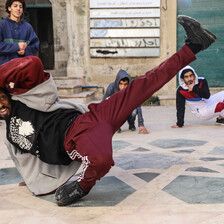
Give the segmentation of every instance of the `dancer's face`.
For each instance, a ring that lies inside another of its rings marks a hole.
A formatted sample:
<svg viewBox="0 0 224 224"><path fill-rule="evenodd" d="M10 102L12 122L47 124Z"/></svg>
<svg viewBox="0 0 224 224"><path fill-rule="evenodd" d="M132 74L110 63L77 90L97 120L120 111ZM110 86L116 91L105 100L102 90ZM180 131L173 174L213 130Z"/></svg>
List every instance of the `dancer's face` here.
<svg viewBox="0 0 224 224"><path fill-rule="evenodd" d="M11 106L10 101L6 93L0 91L0 117L4 119L5 119L10 115L11 111Z"/></svg>
<svg viewBox="0 0 224 224"><path fill-rule="evenodd" d="M184 74L184 78L183 78L186 85L190 85L194 83L195 77L195 76L192 71L190 71Z"/></svg>

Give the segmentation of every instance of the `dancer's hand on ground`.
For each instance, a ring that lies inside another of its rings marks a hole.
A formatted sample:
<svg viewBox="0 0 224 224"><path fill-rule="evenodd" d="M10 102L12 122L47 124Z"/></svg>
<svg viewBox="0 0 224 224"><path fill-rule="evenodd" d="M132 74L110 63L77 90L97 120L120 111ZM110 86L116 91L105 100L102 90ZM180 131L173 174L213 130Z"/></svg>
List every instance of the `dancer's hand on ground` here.
<svg viewBox="0 0 224 224"><path fill-rule="evenodd" d="M181 128L183 127L179 127L178 125L172 125L171 128Z"/></svg>
<svg viewBox="0 0 224 224"><path fill-rule="evenodd" d="M140 126L139 129L139 130L138 134L142 134L140 133L145 134L149 134L149 132L144 126Z"/></svg>
<svg viewBox="0 0 224 224"><path fill-rule="evenodd" d="M26 183L25 182L22 182L18 183L18 186L26 186Z"/></svg>

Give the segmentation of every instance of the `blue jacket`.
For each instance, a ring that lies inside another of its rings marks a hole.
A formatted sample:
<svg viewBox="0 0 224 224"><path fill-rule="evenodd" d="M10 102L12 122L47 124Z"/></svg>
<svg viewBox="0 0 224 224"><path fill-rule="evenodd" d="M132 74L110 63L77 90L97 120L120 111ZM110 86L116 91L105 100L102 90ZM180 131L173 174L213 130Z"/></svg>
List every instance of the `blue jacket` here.
<svg viewBox="0 0 224 224"><path fill-rule="evenodd" d="M5 63L15 58L33 55L38 51L39 47L39 40L32 27L30 24L23 20L20 20L18 23L6 17L6 18L0 21L0 65ZM25 42L27 43L27 47L25 50L25 55L22 56L17 53L20 49L18 43L20 42Z"/></svg>
<svg viewBox="0 0 224 224"><path fill-rule="evenodd" d="M115 81L110 84L109 85L103 98L103 100L117 92L121 90L119 88L119 83L121 79L126 78L128 78L129 82L130 85L130 77L128 73L124 70L120 69L116 77ZM135 109L137 109L138 119L138 126L141 127L139 126L144 126L144 120L143 118L141 106L140 106Z"/></svg>

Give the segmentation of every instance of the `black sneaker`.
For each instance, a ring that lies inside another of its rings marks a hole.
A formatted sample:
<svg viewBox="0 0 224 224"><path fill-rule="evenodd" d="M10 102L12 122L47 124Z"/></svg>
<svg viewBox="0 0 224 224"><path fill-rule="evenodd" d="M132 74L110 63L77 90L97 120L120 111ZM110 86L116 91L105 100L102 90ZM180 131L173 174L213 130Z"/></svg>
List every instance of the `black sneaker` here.
<svg viewBox="0 0 224 224"><path fill-rule="evenodd" d="M201 26L199 22L192 18L188 16L183 15L179 15L177 20L179 24L181 24L185 30L186 32L187 37L187 41L191 41L189 42L193 44L198 44L202 46L202 49L200 50L203 50L207 48L213 43L214 43L217 38L216 37L213 33L206 29Z"/></svg>
<svg viewBox="0 0 224 224"><path fill-rule="evenodd" d="M70 184L64 185L60 187L56 190L55 195L56 202L58 206L65 206L74 203L81 198L88 194L89 193L84 192L83 188L82 187L79 183L78 181L75 181Z"/></svg>
<svg viewBox="0 0 224 224"><path fill-rule="evenodd" d="M120 127L117 131L117 133L121 133L122 131Z"/></svg>
<svg viewBox="0 0 224 224"><path fill-rule="evenodd" d="M218 125L224 125L224 118L220 119L217 118L216 123Z"/></svg>
<svg viewBox="0 0 224 224"><path fill-rule="evenodd" d="M136 128L134 124L130 125L129 126L129 130L134 131L136 131Z"/></svg>

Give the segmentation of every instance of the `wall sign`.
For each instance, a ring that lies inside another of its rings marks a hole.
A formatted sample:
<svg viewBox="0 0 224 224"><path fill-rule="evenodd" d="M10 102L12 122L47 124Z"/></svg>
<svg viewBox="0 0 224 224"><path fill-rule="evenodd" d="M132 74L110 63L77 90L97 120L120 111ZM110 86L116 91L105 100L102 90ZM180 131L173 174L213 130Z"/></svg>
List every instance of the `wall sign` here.
<svg viewBox="0 0 224 224"><path fill-rule="evenodd" d="M90 0L90 56L93 57L159 57L160 53L160 0Z"/></svg>
<svg viewBox="0 0 224 224"><path fill-rule="evenodd" d="M145 8L156 7L160 7L160 0L91 0L90 3L90 8L139 8L137 7Z"/></svg>

